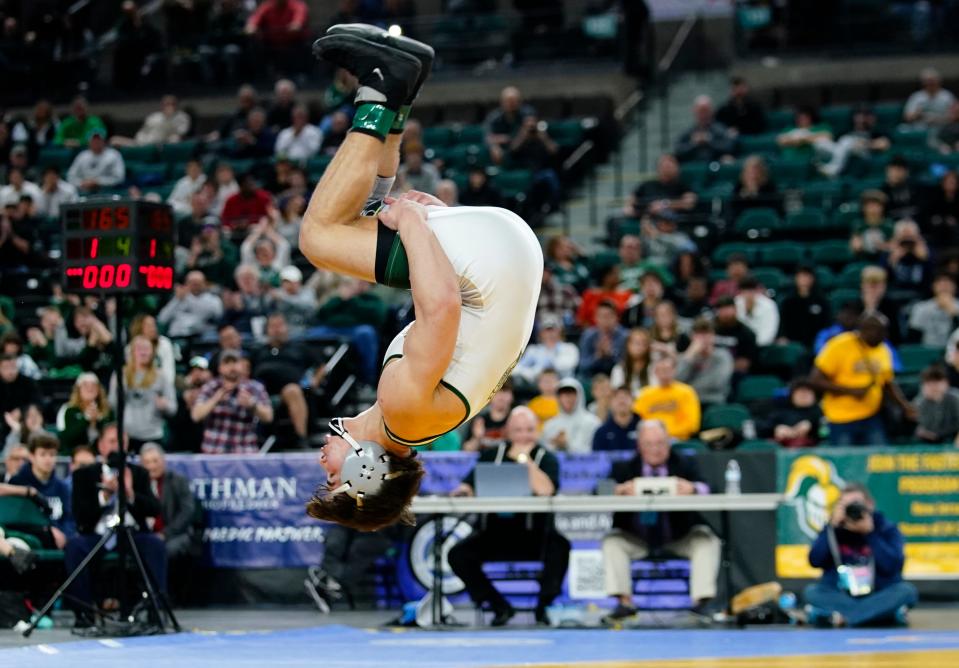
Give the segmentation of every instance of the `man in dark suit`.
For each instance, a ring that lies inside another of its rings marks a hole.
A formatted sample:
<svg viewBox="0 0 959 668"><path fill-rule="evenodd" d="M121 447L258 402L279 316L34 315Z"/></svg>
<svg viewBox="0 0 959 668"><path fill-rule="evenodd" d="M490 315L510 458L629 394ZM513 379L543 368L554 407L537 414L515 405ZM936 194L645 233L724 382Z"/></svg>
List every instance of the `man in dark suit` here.
<svg viewBox="0 0 959 668"><path fill-rule="evenodd" d="M614 514L612 531L604 537L602 544L606 592L617 599L616 609L608 616L612 620L624 619L636 613L632 597L631 562L644 557L652 550L661 550L688 558L690 562L690 596L698 609L702 609L715 595L721 555L721 543L697 512L646 512L632 513L622 512ZM657 420L644 420L637 427L637 454L629 460L614 463L611 474L616 483L616 495L634 495L637 491L635 479L647 477L675 477L677 495L708 494L709 488L700 475L695 460L672 451L669 437L664 425Z"/></svg>
<svg viewBox="0 0 959 668"><path fill-rule="evenodd" d="M167 555L170 560L193 555L197 544L194 527L196 503L189 486L189 481L183 476L166 468L165 452L161 446L155 443L145 443L140 450L140 462L149 474L151 489L160 501L162 512L150 523L154 533L165 541Z"/></svg>
<svg viewBox="0 0 959 668"><path fill-rule="evenodd" d="M116 514L118 479L117 468L121 456L115 424L108 424L101 431L97 446L100 459L97 463L82 467L73 472L72 506L78 534L67 541L65 551L65 569L71 573L96 545ZM166 592L166 554L163 541L148 530L147 519L161 515L161 504L151 490L149 476L142 467L128 463L124 478L125 493L128 501L127 524L135 524L133 539L160 592ZM68 594L77 601L92 605L93 597L91 571L87 568L81 572L68 589ZM77 610L76 630L93 626L94 619L87 610ZM108 539L107 548L114 549L118 538Z"/></svg>

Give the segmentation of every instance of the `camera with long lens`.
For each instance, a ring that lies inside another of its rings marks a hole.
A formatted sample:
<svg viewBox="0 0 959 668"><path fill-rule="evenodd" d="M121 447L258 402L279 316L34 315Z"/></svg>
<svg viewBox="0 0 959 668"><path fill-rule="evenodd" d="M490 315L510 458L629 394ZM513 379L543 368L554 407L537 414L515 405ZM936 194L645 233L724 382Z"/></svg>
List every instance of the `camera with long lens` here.
<svg viewBox="0 0 959 668"><path fill-rule="evenodd" d="M846 506L845 513L846 518L854 522L861 520L869 511L865 504L855 501Z"/></svg>

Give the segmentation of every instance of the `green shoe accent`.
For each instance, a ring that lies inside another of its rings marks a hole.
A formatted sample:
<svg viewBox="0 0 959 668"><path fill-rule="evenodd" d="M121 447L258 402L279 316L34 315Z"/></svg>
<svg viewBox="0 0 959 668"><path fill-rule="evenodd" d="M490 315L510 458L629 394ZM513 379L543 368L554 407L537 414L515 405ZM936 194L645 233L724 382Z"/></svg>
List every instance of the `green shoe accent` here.
<svg viewBox="0 0 959 668"><path fill-rule="evenodd" d="M390 134L402 134L411 109L411 105L402 105L396 114L396 117L390 130Z"/></svg>
<svg viewBox="0 0 959 668"><path fill-rule="evenodd" d="M381 140L385 139L394 123L397 113L380 104L368 103L361 103L357 109L353 121L352 130L380 138Z"/></svg>

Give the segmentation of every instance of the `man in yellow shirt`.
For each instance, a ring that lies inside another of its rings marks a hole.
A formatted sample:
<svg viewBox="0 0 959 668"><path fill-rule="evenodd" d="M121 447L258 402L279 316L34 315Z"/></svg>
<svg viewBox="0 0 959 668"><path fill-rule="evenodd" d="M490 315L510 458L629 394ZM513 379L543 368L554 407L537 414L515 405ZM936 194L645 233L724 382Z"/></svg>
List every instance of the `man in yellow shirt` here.
<svg viewBox="0 0 959 668"><path fill-rule="evenodd" d="M831 445L881 445L887 442L881 411L884 394L888 394L899 405L907 419L915 420L915 409L905 398L895 383L891 351L884 343L888 323L883 315L873 313L862 317L856 330L841 334L829 340L816 358L810 379L816 388L824 394L821 406L829 425Z"/></svg>
<svg viewBox="0 0 959 668"><path fill-rule="evenodd" d="M663 422L670 436L675 439L684 440L689 439L699 431L701 420L701 408L698 396L691 386L675 380L676 368L676 358L671 355L665 355L654 362L653 373L658 382L658 386L650 385L640 391L634 403L634 411L645 420L655 419Z"/></svg>

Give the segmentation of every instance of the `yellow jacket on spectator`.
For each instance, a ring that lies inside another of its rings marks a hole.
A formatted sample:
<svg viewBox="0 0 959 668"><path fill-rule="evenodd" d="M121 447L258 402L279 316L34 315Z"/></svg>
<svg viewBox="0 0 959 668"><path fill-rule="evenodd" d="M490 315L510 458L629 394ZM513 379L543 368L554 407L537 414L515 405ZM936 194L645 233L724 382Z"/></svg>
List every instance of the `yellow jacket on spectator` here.
<svg viewBox="0 0 959 668"><path fill-rule="evenodd" d="M854 388L872 386L862 399L847 395L824 394L821 404L823 413L828 421L840 424L867 419L877 414L881 407L883 395L882 387L894 378L892 357L888 346L883 343L874 347L869 347L861 340L856 332L847 332L830 339L815 359L815 366L834 384Z"/></svg>
<svg viewBox="0 0 959 668"><path fill-rule="evenodd" d="M527 405L534 413L540 421L541 428L544 422L555 416L559 413L559 406L556 396L538 395L530 400Z"/></svg>
<svg viewBox="0 0 959 668"><path fill-rule="evenodd" d="M663 422L671 437L681 440L687 440L700 431L701 411L699 399L694 389L685 383L675 381L667 387L649 386L641 390L634 403L634 411L644 419L657 419Z"/></svg>

